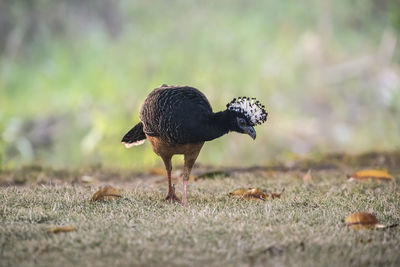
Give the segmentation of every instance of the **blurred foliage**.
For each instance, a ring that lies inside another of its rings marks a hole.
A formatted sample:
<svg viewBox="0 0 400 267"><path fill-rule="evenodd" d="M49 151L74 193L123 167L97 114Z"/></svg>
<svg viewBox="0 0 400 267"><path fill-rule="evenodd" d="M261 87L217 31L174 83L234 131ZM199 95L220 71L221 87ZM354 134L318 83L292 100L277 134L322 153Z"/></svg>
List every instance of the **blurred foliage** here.
<svg viewBox="0 0 400 267"><path fill-rule="evenodd" d="M272 158L317 152L337 151L358 152L377 149L400 149L400 74L398 40L400 25L400 1L359 0L355 1L243 1L140 1L50 0L24 1L2 0L0 4L0 128L1 133L0 149L4 163L12 165L35 161L59 165L85 165L99 163L106 165L143 167L161 163L148 145L125 150L120 141L122 135L138 122L138 111L143 100L152 89L164 83L195 86L205 93L216 111L221 109L235 96L246 95L260 99L267 106L270 121L256 129L258 133L256 142L245 136L232 134L207 144L200 155L200 162L215 164L261 164Z"/></svg>

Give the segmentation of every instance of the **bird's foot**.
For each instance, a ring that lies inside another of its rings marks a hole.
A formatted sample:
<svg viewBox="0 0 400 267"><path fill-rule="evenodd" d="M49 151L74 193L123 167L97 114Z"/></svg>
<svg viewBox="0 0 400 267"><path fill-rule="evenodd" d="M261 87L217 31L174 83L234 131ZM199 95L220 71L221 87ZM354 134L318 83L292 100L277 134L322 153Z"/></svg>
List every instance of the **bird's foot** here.
<svg viewBox="0 0 400 267"><path fill-rule="evenodd" d="M186 200L182 200L181 205L183 206L181 207L186 207L187 205L187 201Z"/></svg>
<svg viewBox="0 0 400 267"><path fill-rule="evenodd" d="M182 201L175 195L175 193L172 194L168 194L168 196L164 199L167 201L171 203L174 203Z"/></svg>
<svg viewBox="0 0 400 267"><path fill-rule="evenodd" d="M180 199L176 196L175 191L175 185L172 185L172 188L169 190L168 195L165 200L171 203L181 202L180 201Z"/></svg>

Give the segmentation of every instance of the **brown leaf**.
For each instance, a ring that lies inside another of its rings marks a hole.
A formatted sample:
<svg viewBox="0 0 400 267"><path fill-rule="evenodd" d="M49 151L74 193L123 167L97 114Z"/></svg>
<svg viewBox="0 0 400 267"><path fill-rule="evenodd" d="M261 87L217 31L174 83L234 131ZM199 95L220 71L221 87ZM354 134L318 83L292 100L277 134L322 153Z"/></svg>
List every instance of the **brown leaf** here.
<svg viewBox="0 0 400 267"><path fill-rule="evenodd" d="M369 170L364 170L356 172L346 176L350 179L364 180L369 179L375 179L388 181L393 179L393 177L385 170L375 170L371 169Z"/></svg>
<svg viewBox="0 0 400 267"><path fill-rule="evenodd" d="M302 177L304 178L302 178L304 183L307 184L311 184L312 182L311 169L309 169L307 173Z"/></svg>
<svg viewBox="0 0 400 267"><path fill-rule="evenodd" d="M92 196L91 201L98 201L111 200L115 200L121 197L121 193L118 189L108 186L104 187L99 190Z"/></svg>
<svg viewBox="0 0 400 267"><path fill-rule="evenodd" d="M243 197L243 195L249 190L247 189L242 188L238 189L228 194L231 196Z"/></svg>
<svg viewBox="0 0 400 267"><path fill-rule="evenodd" d="M241 188L229 193L230 196L239 198L248 199L248 200L251 199L258 200L256 199L263 200L264 200L270 197L273 199L278 198L280 198L281 194L285 191L283 189L282 193L273 193L269 194L265 193L259 188L249 188L247 189Z"/></svg>
<svg viewBox="0 0 400 267"><path fill-rule="evenodd" d="M264 193L261 189L257 188L249 188L245 194L243 196L244 198L249 199L258 199L265 200L268 196L268 195Z"/></svg>
<svg viewBox="0 0 400 267"><path fill-rule="evenodd" d="M345 220L345 224L350 228L359 230L360 229L370 229L381 228L385 228L386 226L379 224L379 222L377 218L373 214L364 212L359 212L361 213L354 213L349 215Z"/></svg>
<svg viewBox="0 0 400 267"><path fill-rule="evenodd" d="M49 229L48 232L51 233L56 234L64 232L71 232L76 230L74 226L63 226L59 227L54 227Z"/></svg>

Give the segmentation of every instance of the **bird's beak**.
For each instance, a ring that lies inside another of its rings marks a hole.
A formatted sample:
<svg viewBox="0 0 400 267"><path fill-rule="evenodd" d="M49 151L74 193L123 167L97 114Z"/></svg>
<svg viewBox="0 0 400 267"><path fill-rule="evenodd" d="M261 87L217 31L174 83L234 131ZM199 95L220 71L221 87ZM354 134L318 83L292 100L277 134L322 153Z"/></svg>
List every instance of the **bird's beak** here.
<svg viewBox="0 0 400 267"><path fill-rule="evenodd" d="M245 128L244 131L247 134L254 140L256 139L256 132L254 128L255 127L249 126Z"/></svg>

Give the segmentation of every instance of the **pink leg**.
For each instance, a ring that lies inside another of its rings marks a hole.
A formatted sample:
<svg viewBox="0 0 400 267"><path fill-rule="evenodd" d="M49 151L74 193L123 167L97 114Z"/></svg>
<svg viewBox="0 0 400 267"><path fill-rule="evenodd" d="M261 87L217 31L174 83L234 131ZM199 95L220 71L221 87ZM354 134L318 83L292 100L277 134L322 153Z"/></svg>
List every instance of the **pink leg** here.
<svg viewBox="0 0 400 267"><path fill-rule="evenodd" d="M182 206L186 206L187 204L187 196L186 198L187 192L187 185L188 181L186 180L184 180L183 183L183 191L182 202Z"/></svg>
<svg viewBox="0 0 400 267"><path fill-rule="evenodd" d="M186 206L187 204L187 186L191 171L194 164L198 155L203 144L204 143L200 143L189 152L191 153L184 154L184 163L183 182L183 191L182 202L182 206Z"/></svg>

